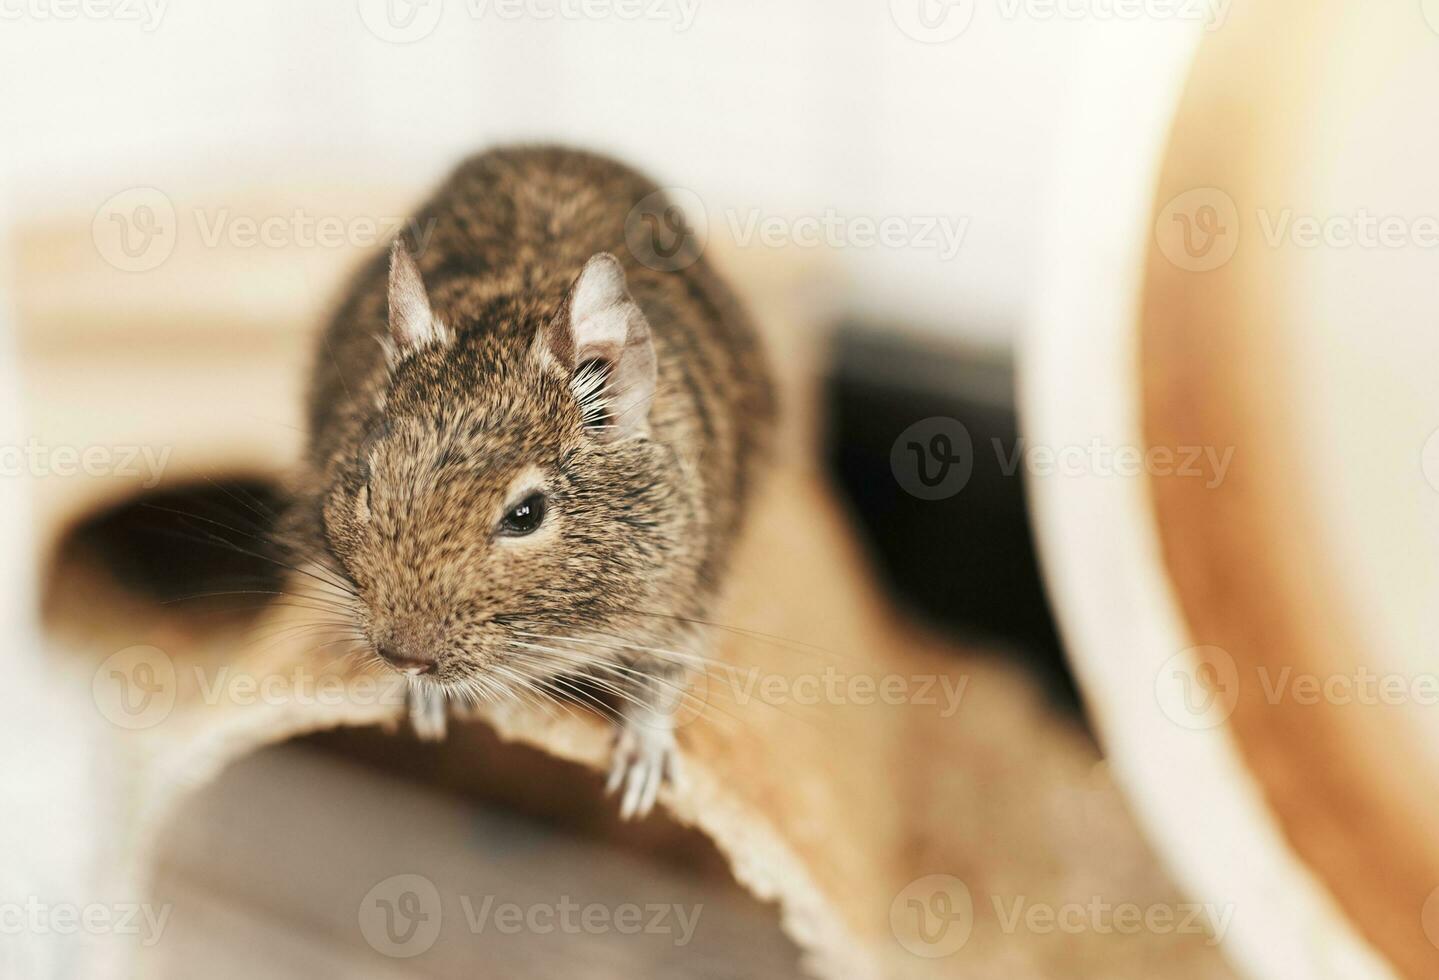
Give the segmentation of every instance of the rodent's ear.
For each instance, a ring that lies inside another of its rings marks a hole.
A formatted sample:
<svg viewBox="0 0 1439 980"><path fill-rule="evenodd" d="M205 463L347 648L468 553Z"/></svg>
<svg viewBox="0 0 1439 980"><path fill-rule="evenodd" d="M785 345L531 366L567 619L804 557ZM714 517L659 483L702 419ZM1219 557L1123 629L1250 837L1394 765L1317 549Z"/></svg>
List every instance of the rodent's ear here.
<svg viewBox="0 0 1439 980"><path fill-rule="evenodd" d="M395 351L401 355L435 344L447 343L448 331L433 315L428 296L417 266L401 239L397 237L391 247L388 283L388 300L390 337Z"/></svg>
<svg viewBox="0 0 1439 980"><path fill-rule="evenodd" d="M571 387L580 403L583 419L595 438L607 442L647 434L650 405L656 387L657 367L649 322L629 292L623 267L612 254L601 252L589 259L540 338L542 351L571 376Z"/></svg>

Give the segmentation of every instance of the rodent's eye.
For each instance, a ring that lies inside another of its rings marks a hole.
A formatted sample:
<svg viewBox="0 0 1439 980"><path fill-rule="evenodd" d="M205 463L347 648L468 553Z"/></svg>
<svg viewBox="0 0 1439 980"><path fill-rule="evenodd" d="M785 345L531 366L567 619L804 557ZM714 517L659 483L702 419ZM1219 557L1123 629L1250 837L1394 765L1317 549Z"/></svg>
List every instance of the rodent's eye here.
<svg viewBox="0 0 1439 980"><path fill-rule="evenodd" d="M546 511L546 500L542 493L537 492L531 494L509 511L501 521L499 529L502 534L513 536L523 536L534 532L543 522Z"/></svg>

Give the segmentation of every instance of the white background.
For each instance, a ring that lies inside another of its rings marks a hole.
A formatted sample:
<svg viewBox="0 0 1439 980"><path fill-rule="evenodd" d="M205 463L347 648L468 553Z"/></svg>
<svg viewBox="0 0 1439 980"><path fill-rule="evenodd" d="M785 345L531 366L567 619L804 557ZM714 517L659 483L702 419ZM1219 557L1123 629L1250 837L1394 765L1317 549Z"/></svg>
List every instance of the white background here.
<svg viewBox="0 0 1439 980"><path fill-rule="evenodd" d="M92 209L118 189L202 173L250 184L382 178L421 190L464 154L509 139L557 140L612 152L653 173L662 183L693 189L712 212L880 218L926 216L968 224L961 250L949 260L933 248L847 247L837 252L836 297L842 305L897 327L935 331L981 345L1006 346L1027 315L1041 207L1069 71L1075 20L1005 14L998 0L950 3L934 0L768 0L697 0L692 25L681 31L679 0L663 5L657 18L534 16L559 9L560 0L530 0L530 13L473 15L465 0L432 0L441 17L428 36L409 44L386 43L367 27L357 0L257 0L228 4L163 0L157 25L137 0L89 0L101 13L62 19L66 0L0 0L0 65L17 210L22 217L58 206ZM921 2L933 22L970 17L958 38L923 44L900 29Z"/></svg>

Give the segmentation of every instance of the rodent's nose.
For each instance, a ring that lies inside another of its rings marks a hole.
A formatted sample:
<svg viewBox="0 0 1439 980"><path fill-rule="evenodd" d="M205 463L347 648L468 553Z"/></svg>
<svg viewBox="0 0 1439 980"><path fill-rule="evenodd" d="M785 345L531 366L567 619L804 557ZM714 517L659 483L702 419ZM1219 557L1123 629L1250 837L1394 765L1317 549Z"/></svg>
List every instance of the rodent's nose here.
<svg viewBox="0 0 1439 980"><path fill-rule="evenodd" d="M377 651L382 658L397 670L413 676L433 673L436 669L436 660L432 657L418 657L402 652L397 648L385 645L380 645Z"/></svg>

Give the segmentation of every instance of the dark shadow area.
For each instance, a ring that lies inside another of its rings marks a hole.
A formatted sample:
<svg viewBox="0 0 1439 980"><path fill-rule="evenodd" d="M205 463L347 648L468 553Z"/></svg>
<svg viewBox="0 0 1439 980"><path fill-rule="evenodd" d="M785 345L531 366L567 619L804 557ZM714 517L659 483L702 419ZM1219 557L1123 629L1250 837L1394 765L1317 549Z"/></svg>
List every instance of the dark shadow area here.
<svg viewBox="0 0 1439 980"><path fill-rule="evenodd" d="M75 526L63 538L47 564L43 581L42 602L45 621L74 635L76 626L105 630L106 620L122 616L146 626L169 622L189 633L234 630L256 619L284 586L284 570L269 539L283 501L278 490L265 481L243 477L166 486L100 510Z"/></svg>
<svg viewBox="0 0 1439 980"><path fill-rule="evenodd" d="M1011 360L1004 356L931 348L894 334L851 325L836 332L825 390L826 462L895 598L917 616L973 642L1001 646L1033 670L1058 703L1077 709L1078 697L1046 599L1027 511L1023 470L1015 453L1020 446ZM894 468L906 465L906 445L892 462L897 443L914 424L933 418L954 420L968 437L967 449L958 438L945 443L973 472L954 493L926 500L904 487Z"/></svg>

